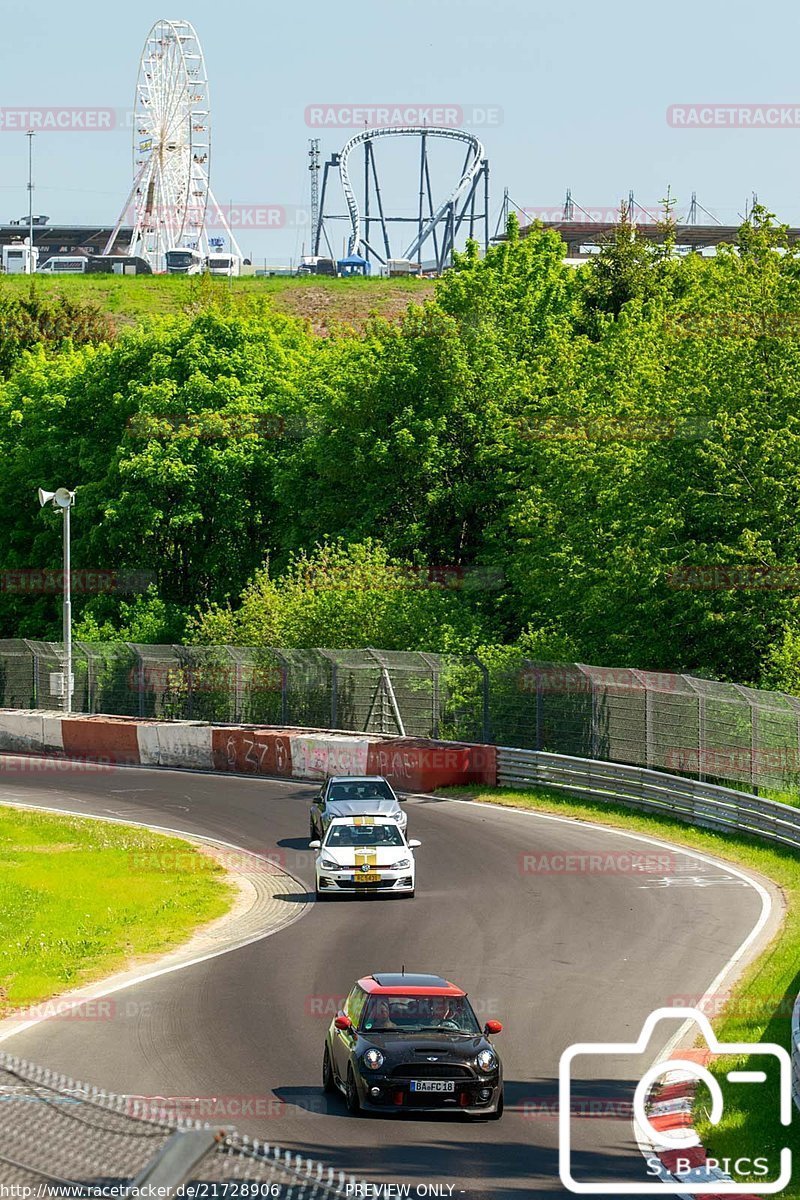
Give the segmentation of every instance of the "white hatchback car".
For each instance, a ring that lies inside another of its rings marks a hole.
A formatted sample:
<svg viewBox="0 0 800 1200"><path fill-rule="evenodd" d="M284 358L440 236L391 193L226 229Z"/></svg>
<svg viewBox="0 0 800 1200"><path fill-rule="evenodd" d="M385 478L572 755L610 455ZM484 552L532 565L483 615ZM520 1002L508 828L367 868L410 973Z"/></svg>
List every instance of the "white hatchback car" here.
<svg viewBox="0 0 800 1200"><path fill-rule="evenodd" d="M318 851L316 862L316 897L320 899L339 894L375 893L415 896L415 862L413 850L421 844L417 839L408 840L395 820L377 814L334 818L329 824L322 841L311 840L308 847Z"/></svg>

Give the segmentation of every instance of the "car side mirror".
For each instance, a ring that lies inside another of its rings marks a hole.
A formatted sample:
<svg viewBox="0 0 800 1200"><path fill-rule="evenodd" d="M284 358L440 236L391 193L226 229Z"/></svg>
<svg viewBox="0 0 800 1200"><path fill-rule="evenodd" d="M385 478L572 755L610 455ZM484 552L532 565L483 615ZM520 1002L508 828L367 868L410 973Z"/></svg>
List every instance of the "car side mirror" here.
<svg viewBox="0 0 800 1200"><path fill-rule="evenodd" d="M320 840L317 839L309 841L308 845L309 849L321 849L321 844Z"/></svg>
<svg viewBox="0 0 800 1200"><path fill-rule="evenodd" d="M501 1022L496 1020L490 1020L486 1022L484 1030L485 1034L490 1035L494 1035L502 1032L503 1026Z"/></svg>
<svg viewBox="0 0 800 1200"><path fill-rule="evenodd" d="M352 1029L352 1021L346 1014L341 1014L336 1016L334 1023L335 1026L338 1030L345 1031Z"/></svg>
<svg viewBox="0 0 800 1200"><path fill-rule="evenodd" d="M421 841L417 839L411 839L408 843L409 847L413 849L421 846Z"/></svg>

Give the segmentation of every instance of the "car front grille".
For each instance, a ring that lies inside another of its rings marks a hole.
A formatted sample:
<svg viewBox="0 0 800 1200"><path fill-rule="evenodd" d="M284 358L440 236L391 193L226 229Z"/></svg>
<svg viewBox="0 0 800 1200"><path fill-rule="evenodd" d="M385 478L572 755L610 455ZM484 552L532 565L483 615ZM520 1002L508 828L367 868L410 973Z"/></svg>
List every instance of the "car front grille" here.
<svg viewBox="0 0 800 1200"><path fill-rule="evenodd" d="M336 879L336 886L349 890L365 891L385 889L394 887L396 880L392 879L382 879L378 881L358 883Z"/></svg>
<svg viewBox="0 0 800 1200"><path fill-rule="evenodd" d="M409 1092L404 1099L404 1106L410 1108L416 1108L452 1110L462 1106L459 1093L413 1093Z"/></svg>
<svg viewBox="0 0 800 1200"><path fill-rule="evenodd" d="M391 1074L394 1078L445 1079L472 1078L472 1072L466 1067L462 1065L445 1063L416 1062L408 1064L402 1064L393 1068Z"/></svg>

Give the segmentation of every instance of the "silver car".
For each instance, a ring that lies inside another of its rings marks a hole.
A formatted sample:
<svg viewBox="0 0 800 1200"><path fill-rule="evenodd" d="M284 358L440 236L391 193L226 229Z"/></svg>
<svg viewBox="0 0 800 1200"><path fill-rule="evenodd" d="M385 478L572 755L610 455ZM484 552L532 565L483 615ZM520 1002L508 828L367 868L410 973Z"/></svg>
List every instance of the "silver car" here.
<svg viewBox="0 0 800 1200"><path fill-rule="evenodd" d="M404 833L407 826L407 814L402 808L398 797L386 779L380 776L330 776L312 802L310 814L310 835L312 839L322 840L331 820L337 817L378 816L395 821Z"/></svg>

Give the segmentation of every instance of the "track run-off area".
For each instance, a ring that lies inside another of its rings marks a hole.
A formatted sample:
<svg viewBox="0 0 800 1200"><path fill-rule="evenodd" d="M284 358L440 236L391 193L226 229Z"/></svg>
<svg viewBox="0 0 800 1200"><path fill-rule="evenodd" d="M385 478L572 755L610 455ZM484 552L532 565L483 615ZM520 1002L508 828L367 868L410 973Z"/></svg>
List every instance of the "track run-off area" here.
<svg viewBox="0 0 800 1200"><path fill-rule="evenodd" d="M108 1006L73 1009L15 1033L0 1049L125 1096L168 1098L180 1110L211 1098L240 1131L377 1183L427 1185L431 1193L479 1200L568 1195L559 1182L558 1067L561 1053L575 1042L634 1042L649 1014L684 997L702 997L764 922L770 899L739 872L682 848L562 818L432 797L408 798L409 835L420 839L416 899L358 898L313 904L313 853L307 850L308 810L313 784L172 770L118 767L111 770L6 774L0 801L41 806L212 838L275 860L285 868L286 925L261 940L165 974L152 964ZM467 1122L459 1116L349 1116L340 1097L324 1097L319 1083L326 1026L357 977L404 969L441 974L465 988L481 1021L497 1017L505 1026L496 1043L505 1071L505 1115L500 1122ZM643 1160L634 1138L629 1103L636 1080L628 1063L597 1062L576 1081L571 1122L574 1173L591 1180L643 1181ZM661 1045L678 1027L666 1027Z"/></svg>

